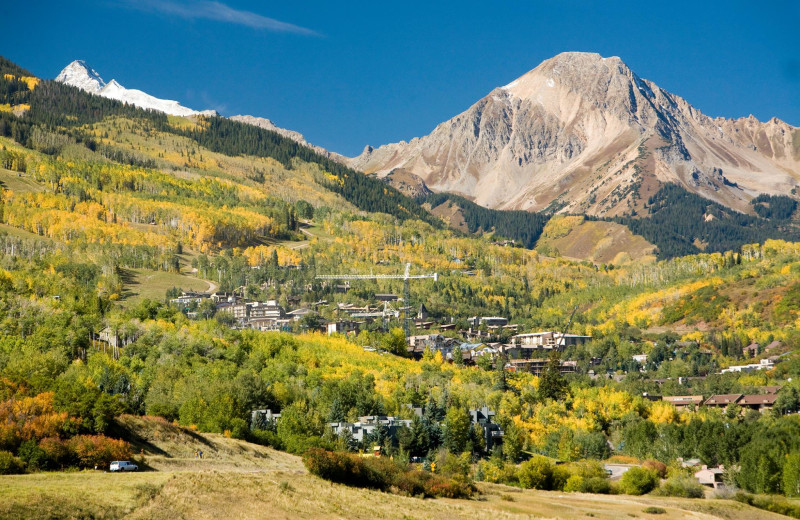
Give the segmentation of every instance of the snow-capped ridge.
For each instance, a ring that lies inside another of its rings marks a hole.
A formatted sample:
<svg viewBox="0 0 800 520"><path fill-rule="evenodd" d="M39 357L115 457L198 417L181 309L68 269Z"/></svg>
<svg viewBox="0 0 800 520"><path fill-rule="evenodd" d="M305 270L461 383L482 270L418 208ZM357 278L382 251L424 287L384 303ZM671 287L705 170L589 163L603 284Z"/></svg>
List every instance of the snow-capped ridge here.
<svg viewBox="0 0 800 520"><path fill-rule="evenodd" d="M88 66L84 60L75 60L62 70L55 80L62 83L76 87L89 93L116 100L142 108L154 110L176 116L182 116L205 115L209 116L218 115L214 110L197 111L183 106L177 101L158 98L136 89L127 89L114 79L106 84L95 70Z"/></svg>

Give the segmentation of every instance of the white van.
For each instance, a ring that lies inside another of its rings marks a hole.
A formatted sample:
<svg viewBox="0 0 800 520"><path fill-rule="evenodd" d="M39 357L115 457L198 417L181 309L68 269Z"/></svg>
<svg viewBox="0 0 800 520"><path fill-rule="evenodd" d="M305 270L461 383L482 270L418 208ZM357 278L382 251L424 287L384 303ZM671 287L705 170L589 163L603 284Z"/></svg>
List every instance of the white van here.
<svg viewBox="0 0 800 520"><path fill-rule="evenodd" d="M113 461L110 465L110 472L127 471L138 471L138 466L128 461Z"/></svg>

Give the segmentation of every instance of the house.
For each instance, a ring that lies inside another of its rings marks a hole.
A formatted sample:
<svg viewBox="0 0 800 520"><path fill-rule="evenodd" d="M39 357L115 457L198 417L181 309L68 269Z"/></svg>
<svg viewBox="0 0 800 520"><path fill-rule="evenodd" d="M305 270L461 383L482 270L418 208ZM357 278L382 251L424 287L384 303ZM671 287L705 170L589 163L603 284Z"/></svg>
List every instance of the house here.
<svg viewBox="0 0 800 520"><path fill-rule="evenodd" d="M274 413L269 409L264 409L260 410L251 410L251 429L266 429L271 426L274 426L281 417L281 413Z"/></svg>
<svg viewBox="0 0 800 520"><path fill-rule="evenodd" d="M763 413L764 411L772 409L773 406L778 396L776 392L772 394L750 395L744 395L738 404L744 408L756 410Z"/></svg>
<svg viewBox="0 0 800 520"><path fill-rule="evenodd" d="M743 365L737 365L731 366L726 369L721 370L720 374L729 373L744 372L748 372L762 370L769 370L773 368L775 363L774 359L770 358L771 359L763 359L758 363Z"/></svg>
<svg viewBox="0 0 800 520"><path fill-rule="evenodd" d="M484 324L490 328L496 327L500 327L504 326L508 324L508 319L501 317L476 317L469 318L468 321L473 327L479 327Z"/></svg>
<svg viewBox="0 0 800 520"><path fill-rule="evenodd" d="M764 352L769 353L774 350L779 349L783 346L782 342L778 341L779 340L774 340L765 347L764 348Z"/></svg>
<svg viewBox="0 0 800 520"><path fill-rule="evenodd" d="M724 468L722 465L715 468L709 468L704 464L701 469L694 474L695 477L701 485L708 486L716 489L724 485L723 482Z"/></svg>
<svg viewBox="0 0 800 520"><path fill-rule="evenodd" d="M644 364L647 362L648 356L647 354L636 354L638 355L633 355L632 358L633 360L640 364Z"/></svg>
<svg viewBox="0 0 800 520"><path fill-rule="evenodd" d="M377 301L384 302L389 302L396 301L398 300L398 296L393 294L375 294L375 298Z"/></svg>
<svg viewBox="0 0 800 520"><path fill-rule="evenodd" d="M662 400L671 404L678 410L682 410L690 406L694 406L697 407L703 403L703 395L686 395L684 396L663 396Z"/></svg>
<svg viewBox="0 0 800 520"><path fill-rule="evenodd" d="M551 331L541 332L519 334L511 337L512 345L519 345L549 350L556 348L560 350L567 346L583 344L592 339L591 336L585 336L570 334L557 333Z"/></svg>
<svg viewBox="0 0 800 520"><path fill-rule="evenodd" d="M341 436L345 431L349 431L353 439L362 445L368 438L372 434L379 428L383 428L388 437L394 439L399 431L405 427L411 427L412 420L403 420L390 416L363 416L356 423L340 422L333 422L328 424L335 434Z"/></svg>
<svg viewBox="0 0 800 520"><path fill-rule="evenodd" d="M285 310L274 300L269 300L265 302L252 302L247 304L249 308L248 315L250 319L266 319L279 320L285 316Z"/></svg>
<svg viewBox="0 0 800 520"><path fill-rule="evenodd" d="M476 426L476 429L482 430L486 451L491 451L494 446L502 443L504 436L504 432L498 424L491 422L497 413L485 406L479 409L470 409L469 412L472 424Z"/></svg>
<svg viewBox="0 0 800 520"><path fill-rule="evenodd" d="M286 317L292 319L296 321L299 320L305 316L312 313L316 314L315 312L307 308L299 308L286 313Z"/></svg>
<svg viewBox="0 0 800 520"><path fill-rule="evenodd" d="M547 359L509 359L507 366L511 371L518 372L528 372L538 376L542 373L550 361ZM559 365L559 372L562 374L575 373L577 370L577 361L561 361Z"/></svg>
<svg viewBox="0 0 800 520"><path fill-rule="evenodd" d="M176 298L171 299L169 303L180 305L186 305L193 302L200 303L203 299L207 299L210 295L206 293L200 293L194 292L188 291L190 292L182 292L182 294Z"/></svg>
<svg viewBox="0 0 800 520"><path fill-rule="evenodd" d="M703 404L706 406L713 407L724 408L731 404L738 404L742 398L744 394L719 394L717 395L713 395L706 400Z"/></svg>
<svg viewBox="0 0 800 520"><path fill-rule="evenodd" d="M772 386L767 386L759 387L759 390L764 394L777 394L780 390L783 387L776 385Z"/></svg>
<svg viewBox="0 0 800 520"><path fill-rule="evenodd" d="M742 353L745 358L752 358L758 356L760 347L759 343L754 342L742 349Z"/></svg>
<svg viewBox="0 0 800 520"><path fill-rule="evenodd" d="M344 334L352 332L359 333L364 322L348 320L340 320L335 322L328 322L326 325L326 329L327 335L338 334Z"/></svg>

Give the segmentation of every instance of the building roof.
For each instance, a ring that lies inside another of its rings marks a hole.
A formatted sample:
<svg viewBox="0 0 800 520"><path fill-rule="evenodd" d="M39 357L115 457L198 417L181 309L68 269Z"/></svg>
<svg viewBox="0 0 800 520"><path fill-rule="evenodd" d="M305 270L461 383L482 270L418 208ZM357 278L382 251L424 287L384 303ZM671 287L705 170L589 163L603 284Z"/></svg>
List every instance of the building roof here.
<svg viewBox="0 0 800 520"><path fill-rule="evenodd" d="M744 395L738 404L743 405L773 405L778 397L777 394L761 394L759 395Z"/></svg>
<svg viewBox="0 0 800 520"><path fill-rule="evenodd" d="M703 395L686 395L684 396L663 396L662 400L671 403L674 405L678 405L701 404L703 401Z"/></svg>
<svg viewBox="0 0 800 520"><path fill-rule="evenodd" d="M768 352L774 349L779 348L782 346L782 342L778 341L779 340L775 340L770 343L763 349L767 352Z"/></svg>
<svg viewBox="0 0 800 520"><path fill-rule="evenodd" d="M776 385L772 386L764 386L760 387L760 390L765 394L777 394L780 390L783 387Z"/></svg>
<svg viewBox="0 0 800 520"><path fill-rule="evenodd" d="M743 394L720 394L716 395L713 395L703 403L707 406L726 406L733 403L738 403L743 396Z"/></svg>

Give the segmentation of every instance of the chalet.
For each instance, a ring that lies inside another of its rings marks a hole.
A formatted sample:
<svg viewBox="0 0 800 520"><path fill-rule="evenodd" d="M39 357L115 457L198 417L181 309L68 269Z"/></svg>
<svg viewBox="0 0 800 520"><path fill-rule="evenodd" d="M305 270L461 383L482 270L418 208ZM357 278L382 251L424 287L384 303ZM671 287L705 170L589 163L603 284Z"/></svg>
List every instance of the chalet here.
<svg viewBox="0 0 800 520"><path fill-rule="evenodd" d="M701 469L694 474L695 477L701 485L708 486L716 489L723 486L724 467L720 466L715 468L709 468L704 464Z"/></svg>
<svg viewBox="0 0 800 520"><path fill-rule="evenodd" d="M363 416L356 423L340 422L333 422L328 424L335 434L341 436L345 431L349 431L353 439L362 445L378 428L384 428L389 438L394 439L400 430L404 427L411 427L412 420L404 420L389 416Z"/></svg>
<svg viewBox="0 0 800 520"><path fill-rule="evenodd" d="M685 396L663 396L662 400L671 404L677 409L680 410L684 409L690 406L700 406L703 402L703 395L687 395Z"/></svg>
<svg viewBox="0 0 800 520"><path fill-rule="evenodd" d="M738 404L742 398L744 394L719 394L717 395L713 395L704 402L704 406L713 407L724 408L731 404Z"/></svg>
<svg viewBox="0 0 800 520"><path fill-rule="evenodd" d="M518 345L546 350L550 350L557 348L560 350L567 346L583 344L591 340L591 336L586 336L571 334L563 334L550 331L540 332L520 334L511 337L512 345Z"/></svg>
<svg viewBox="0 0 800 520"><path fill-rule="evenodd" d="M764 394L777 394L780 390L783 387L776 385L772 386L765 386L759 387L760 392Z"/></svg>
<svg viewBox="0 0 800 520"><path fill-rule="evenodd" d="M755 342L743 348L742 353L745 358L752 358L758 356L760 347L758 343Z"/></svg>
<svg viewBox="0 0 800 520"><path fill-rule="evenodd" d="M774 340L766 346L764 348L764 352L769 353L775 350L779 349L783 346L782 342L778 341L779 340Z"/></svg>
<svg viewBox="0 0 800 520"><path fill-rule="evenodd" d="M763 413L764 411L772 409L774 404L777 399L778 395L774 394L748 395L744 395L741 400L737 403L744 408L755 410Z"/></svg>

